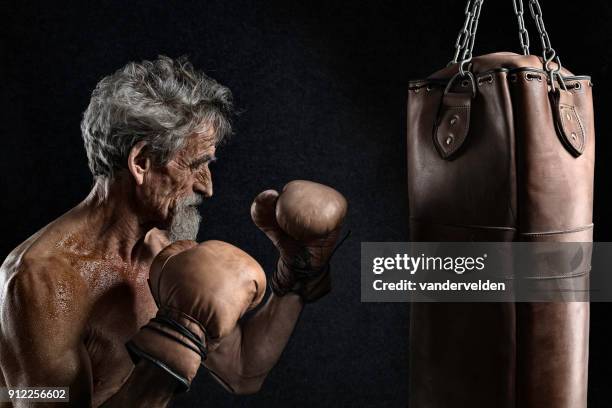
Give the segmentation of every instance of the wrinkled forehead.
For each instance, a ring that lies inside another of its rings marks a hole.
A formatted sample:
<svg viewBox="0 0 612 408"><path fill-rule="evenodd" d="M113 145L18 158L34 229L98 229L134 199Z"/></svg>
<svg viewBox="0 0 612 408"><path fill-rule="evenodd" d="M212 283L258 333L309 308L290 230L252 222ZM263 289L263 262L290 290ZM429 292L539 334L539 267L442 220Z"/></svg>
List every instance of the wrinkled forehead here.
<svg viewBox="0 0 612 408"><path fill-rule="evenodd" d="M194 130L191 134L187 136L182 147L177 153L177 157L188 158L195 158L207 155L213 156L216 150L216 146L218 141L216 132L213 126L209 124L204 124Z"/></svg>

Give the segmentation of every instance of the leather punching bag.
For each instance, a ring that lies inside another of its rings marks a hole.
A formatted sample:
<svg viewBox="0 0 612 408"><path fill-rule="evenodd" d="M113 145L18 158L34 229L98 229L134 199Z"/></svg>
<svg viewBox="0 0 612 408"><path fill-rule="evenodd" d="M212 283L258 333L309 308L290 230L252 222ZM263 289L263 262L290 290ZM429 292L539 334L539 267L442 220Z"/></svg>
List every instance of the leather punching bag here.
<svg viewBox="0 0 612 408"><path fill-rule="evenodd" d="M554 51L544 43L544 58L510 53L497 53L471 58L472 37L467 39L465 50L458 47L454 63L425 79L410 82L408 96L408 186L410 206L410 232L412 241L521 241L592 242L592 214L595 139L592 100L592 83L588 76L576 76L564 69ZM561 303L416 303L412 304L410 332L410 408L492 408L585 408L587 391L589 304L585 302ZM471 23L466 23L470 35L474 36L481 0L471 4ZM530 0L532 15L541 20L541 10L536 0Z"/></svg>

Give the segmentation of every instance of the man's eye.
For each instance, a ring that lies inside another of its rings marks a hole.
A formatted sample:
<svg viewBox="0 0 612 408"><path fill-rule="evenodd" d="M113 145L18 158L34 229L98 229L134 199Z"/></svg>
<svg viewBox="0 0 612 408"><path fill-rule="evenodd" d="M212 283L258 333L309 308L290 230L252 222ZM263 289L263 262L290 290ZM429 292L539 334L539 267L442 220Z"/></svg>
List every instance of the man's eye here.
<svg viewBox="0 0 612 408"><path fill-rule="evenodd" d="M211 161L205 161L201 162L197 162L191 165L191 168L194 170L198 170L202 169L207 166L210 162Z"/></svg>

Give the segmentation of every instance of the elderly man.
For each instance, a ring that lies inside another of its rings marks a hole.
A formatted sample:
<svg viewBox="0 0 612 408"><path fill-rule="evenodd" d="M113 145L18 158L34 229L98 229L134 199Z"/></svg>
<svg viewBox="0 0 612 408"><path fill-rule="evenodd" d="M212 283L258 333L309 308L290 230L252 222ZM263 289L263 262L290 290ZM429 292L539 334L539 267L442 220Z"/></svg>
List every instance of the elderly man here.
<svg viewBox="0 0 612 408"><path fill-rule="evenodd" d="M214 241L197 245L194 240L200 223L197 205L214 193L209 165L215 158L216 145L231 132L231 91L192 67L186 60L159 59L130 64L98 82L80 126L95 185L84 201L33 235L9 254L0 271L0 387L69 387L70 406L165 406L176 392L187 389L201 362L232 393L256 392L284 349L305 301L315 300L329 290L329 261L347 205L343 198L331 188L307 182L292 182L281 195L269 189L257 197L252 208L252 218L280 250L280 260L270 282L274 292L265 304L247 320L239 318L263 298L266 279L255 259L231 245ZM299 218L304 205L320 211L321 217ZM27 398L13 402L27 405Z"/></svg>

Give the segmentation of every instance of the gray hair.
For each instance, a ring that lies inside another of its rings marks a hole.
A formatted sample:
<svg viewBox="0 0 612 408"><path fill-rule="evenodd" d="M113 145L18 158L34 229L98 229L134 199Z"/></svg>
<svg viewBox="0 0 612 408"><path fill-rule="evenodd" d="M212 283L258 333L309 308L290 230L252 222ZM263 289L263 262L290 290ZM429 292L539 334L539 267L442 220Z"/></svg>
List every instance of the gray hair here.
<svg viewBox="0 0 612 408"><path fill-rule="evenodd" d="M89 105L83 115L81 128L90 170L96 179L111 180L116 171L127 166L127 159L133 146L140 141L146 141L146 151L157 165L165 165L182 146L187 136L199 130L202 125L212 126L216 144L231 132L231 122L233 108L231 91L197 70L184 57L174 60L165 56L160 56L154 61L132 62L100 81L93 92Z"/></svg>

